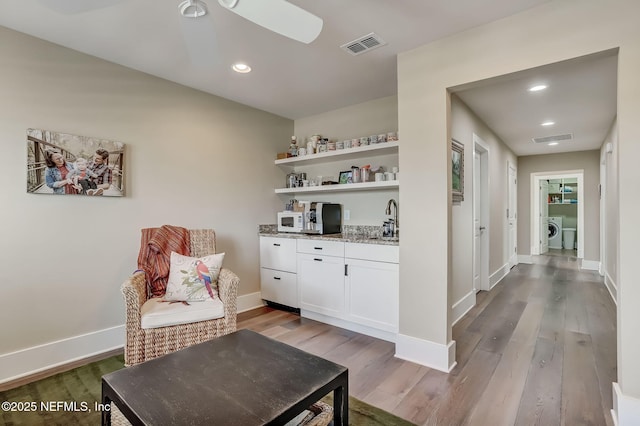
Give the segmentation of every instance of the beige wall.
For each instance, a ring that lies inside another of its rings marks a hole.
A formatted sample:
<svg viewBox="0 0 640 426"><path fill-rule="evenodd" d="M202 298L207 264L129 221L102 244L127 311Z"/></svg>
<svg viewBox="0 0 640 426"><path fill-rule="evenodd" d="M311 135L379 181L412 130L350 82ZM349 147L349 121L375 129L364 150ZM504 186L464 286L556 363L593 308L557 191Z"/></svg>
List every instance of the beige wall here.
<svg viewBox="0 0 640 426"><path fill-rule="evenodd" d="M518 253L524 255L531 255L531 173L548 172L559 172L571 170L584 170L583 188L584 206L584 260L599 261L600 255L600 212L598 186L600 181L600 152L595 150L556 154L527 156L519 157L518 182L518 209L519 213L518 230ZM574 206L568 206L564 208L571 208Z"/></svg>
<svg viewBox="0 0 640 426"><path fill-rule="evenodd" d="M640 113L640 28L637 24L640 3L635 0L556 0L500 20L451 36L398 56L398 116L403 145L400 163L404 181L400 195L402 225L413 232L404 234L400 252L400 333L430 342L446 345L450 339L450 303L447 290L451 277L450 228L449 166L448 131L449 125L447 88L519 71L614 48L619 48L618 86L619 162L619 206L620 248L618 330L618 371L622 392L640 399L640 343L637 338L637 328L640 318L637 302L640 298L640 287L637 283L636 255L640 232L637 219L640 215L640 198L635 196L640 176L637 160L640 156L640 122L637 118ZM429 227L428 233L419 226L424 222L440 224L440 228Z"/></svg>
<svg viewBox="0 0 640 426"><path fill-rule="evenodd" d="M295 134L304 146L310 135L319 134L332 140L343 140L390 132L398 130L397 111L397 96L390 96L359 104L296 120L294 126ZM314 195L299 194L295 198L299 200L320 201L339 203L350 213L350 219L343 222L348 225L376 225L381 226L388 217L385 213L387 202L392 198L399 201L397 188L396 190L380 190L363 192L329 193ZM362 157L349 160L317 165L296 167L295 171L307 171L308 177L323 176L332 176L337 182L340 171L350 170L352 165L360 167L368 164L373 167L382 166L386 171L399 164L398 154ZM293 197L281 196L283 201Z"/></svg>
<svg viewBox="0 0 640 426"><path fill-rule="evenodd" d="M1 354L123 324L125 307L118 287L135 269L141 228L169 224L217 229L218 250L227 253L224 264L241 277L240 294L259 292L259 258L257 224L274 222L281 203L272 191L285 177L272 163L277 151L293 132L293 121L177 85L0 27L0 139L5 161L0 173L3 189L0 193L0 251L2 275L0 291ZM26 193L26 128L38 128L117 140L127 144L127 197L119 198L36 195Z"/></svg>
<svg viewBox="0 0 640 426"><path fill-rule="evenodd" d="M488 201L490 213L489 230L489 276L498 271L508 262L508 250L505 243L507 224L505 212L507 207L507 159L517 166L517 158L505 144L456 95L451 96L451 137L464 144L465 154L465 199L459 204L453 205L451 213L452 235L451 243L454 260L454 266L452 270L452 281L453 305L473 289L473 192L473 175L474 133L482 139L489 151L489 197Z"/></svg>

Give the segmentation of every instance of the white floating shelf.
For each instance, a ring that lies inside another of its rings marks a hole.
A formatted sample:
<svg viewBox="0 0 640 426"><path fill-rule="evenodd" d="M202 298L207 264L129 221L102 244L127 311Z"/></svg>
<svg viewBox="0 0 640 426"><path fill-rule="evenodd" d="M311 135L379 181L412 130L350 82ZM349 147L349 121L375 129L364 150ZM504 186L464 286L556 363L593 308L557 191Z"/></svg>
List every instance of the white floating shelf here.
<svg viewBox="0 0 640 426"><path fill-rule="evenodd" d="M290 188L279 188L275 189L275 193L280 194L311 193L322 192L338 192L355 191L374 190L393 189L399 187L399 181L395 180L393 181L371 182L345 184L341 184L317 186Z"/></svg>
<svg viewBox="0 0 640 426"><path fill-rule="evenodd" d="M283 159L275 160L275 165L283 165L294 166L299 164L303 164L307 165L317 163L323 163L331 161L336 161L362 157L369 155L384 155L398 153L399 141L393 141L374 144L352 148L348 148L320 153Z"/></svg>

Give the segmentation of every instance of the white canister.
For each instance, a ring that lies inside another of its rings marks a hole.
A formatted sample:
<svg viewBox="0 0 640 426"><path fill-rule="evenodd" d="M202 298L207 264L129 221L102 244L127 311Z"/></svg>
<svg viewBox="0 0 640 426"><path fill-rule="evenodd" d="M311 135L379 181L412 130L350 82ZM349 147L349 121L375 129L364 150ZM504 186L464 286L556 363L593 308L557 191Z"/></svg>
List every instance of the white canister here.
<svg viewBox="0 0 640 426"><path fill-rule="evenodd" d="M385 181L384 180L384 174L380 172L376 173L375 174L375 182Z"/></svg>
<svg viewBox="0 0 640 426"><path fill-rule="evenodd" d="M303 147L302 147L298 149L298 154L299 156L303 156L307 155L307 149Z"/></svg>
<svg viewBox="0 0 640 426"><path fill-rule="evenodd" d="M395 174L392 172L385 172L385 180L390 181L396 180L395 179Z"/></svg>

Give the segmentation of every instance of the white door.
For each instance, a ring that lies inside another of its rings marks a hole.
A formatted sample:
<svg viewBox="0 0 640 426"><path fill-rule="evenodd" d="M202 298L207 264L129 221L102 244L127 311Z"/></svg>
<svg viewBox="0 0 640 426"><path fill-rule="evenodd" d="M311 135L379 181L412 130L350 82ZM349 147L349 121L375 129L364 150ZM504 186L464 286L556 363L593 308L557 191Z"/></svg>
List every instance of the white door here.
<svg viewBox="0 0 640 426"><path fill-rule="evenodd" d="M508 206L507 210L508 228L508 243L507 248L508 252L509 266L513 268L517 263L517 213L516 209L517 203L517 171L514 165L510 163L508 165Z"/></svg>
<svg viewBox="0 0 640 426"><path fill-rule="evenodd" d="M339 318L343 317L345 302L344 275L344 257L339 257L305 254L297 253L297 277L300 296L300 309L315 312Z"/></svg>
<svg viewBox="0 0 640 426"><path fill-rule="evenodd" d="M488 205L489 199L489 151L483 140L475 134L473 135L474 145L473 178L472 184L473 196L472 212L473 216L473 288L476 292L482 290L490 291L489 276L489 240L490 236L489 227L490 210Z"/></svg>
<svg viewBox="0 0 640 426"><path fill-rule="evenodd" d="M473 274L473 289L477 290L481 289L481 275L480 275L482 260L482 235L484 228L481 224L480 204L481 202L480 179L480 154L476 151L474 151L473 176L473 211L474 233L474 251Z"/></svg>
<svg viewBox="0 0 640 426"><path fill-rule="evenodd" d="M539 191L540 228L540 234L539 238L540 242L540 254L547 253L549 248L548 243L549 230L548 225L549 222L548 217L548 192L549 194L548 181L546 180L540 180Z"/></svg>

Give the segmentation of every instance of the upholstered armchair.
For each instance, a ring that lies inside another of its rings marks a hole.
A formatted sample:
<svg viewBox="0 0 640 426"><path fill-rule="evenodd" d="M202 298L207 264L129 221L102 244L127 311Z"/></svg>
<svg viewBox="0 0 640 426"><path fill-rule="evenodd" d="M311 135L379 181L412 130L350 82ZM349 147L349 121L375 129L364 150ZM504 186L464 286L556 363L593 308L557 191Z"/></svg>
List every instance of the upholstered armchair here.
<svg viewBox="0 0 640 426"><path fill-rule="evenodd" d="M213 338L223 336L236 330L237 308L237 295L239 279L232 271L222 268L218 280L218 289L219 297L223 305L224 316L220 318L184 323L180 323L176 325L148 327L143 328L142 319L143 306L147 300L147 287L144 272L137 272L123 283L121 288L126 304L126 330L125 365L130 366L158 357ZM195 257L203 257L215 253L215 232L209 228L202 230L189 230L190 244L190 256ZM166 308L175 312L167 312L168 316L174 315L182 315L190 309L198 309L193 302L190 306L179 303Z"/></svg>

